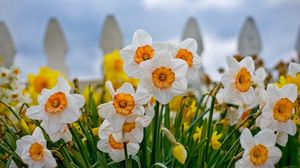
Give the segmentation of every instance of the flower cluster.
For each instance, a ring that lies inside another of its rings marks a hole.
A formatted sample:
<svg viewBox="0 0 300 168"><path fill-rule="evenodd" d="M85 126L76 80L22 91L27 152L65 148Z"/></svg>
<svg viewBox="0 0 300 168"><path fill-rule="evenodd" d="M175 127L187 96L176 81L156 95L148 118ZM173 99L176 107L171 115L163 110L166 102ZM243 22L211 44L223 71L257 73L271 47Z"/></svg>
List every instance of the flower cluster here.
<svg viewBox="0 0 300 168"><path fill-rule="evenodd" d="M288 140L288 135L295 135L297 130L295 124L292 120L292 116L294 113L294 105L297 98L297 85L293 84L285 84L282 88L278 88L275 84L268 84L267 88L265 91L264 81L266 74L265 70L261 68L255 70L254 63L251 57L246 57L239 62L233 57L228 57L227 62L229 69L223 76L221 80L224 87L224 89L220 91L218 96L219 100L224 102L238 105L239 109L237 111L238 115L232 114L239 119L232 119L232 121L243 120L250 116L253 110L256 106L259 110L255 113L256 119L256 125L262 130L253 138L248 128L244 130L241 136L241 144L245 151L241 160L236 163L236 167L245 167L246 165L252 167L271 166L278 162L281 156L281 151L273 145L277 142L280 146L285 146ZM295 75L300 72L296 67L300 66L292 62L289 67L289 74ZM232 113L232 111L228 111L228 113Z"/></svg>
<svg viewBox="0 0 300 168"><path fill-rule="evenodd" d="M19 111L22 105L25 103L27 104L31 102L31 99L30 99L28 94L24 93L24 91L25 85L21 82L20 77L20 69L16 67L12 67L9 69L3 68L5 67L0 67L0 97L1 101L9 105L15 109L15 110ZM6 109L3 104L0 104L0 114L4 114L9 115L8 111Z"/></svg>

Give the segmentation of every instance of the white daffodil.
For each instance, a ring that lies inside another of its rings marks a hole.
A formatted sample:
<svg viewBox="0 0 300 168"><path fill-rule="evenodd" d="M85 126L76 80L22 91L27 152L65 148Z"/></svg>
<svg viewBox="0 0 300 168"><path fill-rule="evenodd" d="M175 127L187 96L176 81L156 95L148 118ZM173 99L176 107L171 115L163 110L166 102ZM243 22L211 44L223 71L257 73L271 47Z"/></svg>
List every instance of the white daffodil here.
<svg viewBox="0 0 300 168"><path fill-rule="evenodd" d="M245 129L244 129L240 137L240 141L241 145L244 150L243 157L239 160L236 162L235 167L238 168L252 168L273 167L279 161L282 155L280 149L275 146L276 141L276 137L274 133L272 131L268 129L262 130L257 134L253 137L249 129L247 128Z"/></svg>
<svg viewBox="0 0 300 168"><path fill-rule="evenodd" d="M187 79L185 78L188 68L187 64L182 60L173 58L168 51L165 50L160 52L156 52L154 58L148 61L141 63L141 71L143 75L140 81L140 87L144 88L153 94L156 100L163 104L169 103L172 98L177 95L183 94L187 87Z"/></svg>
<svg viewBox="0 0 300 168"><path fill-rule="evenodd" d="M122 130L113 134L117 139L122 139L123 137L123 142L126 141L134 142L137 143L141 143L143 139L144 134L143 133L143 129L148 126L151 122L154 115L154 112L153 107L152 107L148 105L148 111L147 109L145 115L128 117L124 123L122 127Z"/></svg>
<svg viewBox="0 0 300 168"><path fill-rule="evenodd" d="M27 117L32 119L41 120L43 121L44 127L47 127L48 133L53 134L57 133L64 124L69 123L75 122L79 118L80 114L80 109L84 104L84 96L77 94L70 94L71 89L67 81L63 78L59 76L58 81L56 86L50 90L48 89L43 89L41 94L38 98L39 105L30 107L26 113Z"/></svg>
<svg viewBox="0 0 300 168"><path fill-rule="evenodd" d="M190 38L188 38L183 41L179 42L175 42L175 41L170 42L170 50L172 57L184 60L188 66L187 78L190 80L194 80L195 78L195 77L199 80L197 77L199 76L199 69L201 65L200 57L197 54L197 43L194 39Z"/></svg>
<svg viewBox="0 0 300 168"><path fill-rule="evenodd" d="M128 141L124 142L122 138L118 138L114 136L113 135L114 131L115 131L108 121L109 120L104 120L104 121L100 127L98 132L99 138L100 139L97 144L97 148L101 151L109 154L110 158L115 162L119 162L125 159L124 147L124 143L127 143L126 144L128 155L136 155L139 149L139 144Z"/></svg>
<svg viewBox="0 0 300 168"><path fill-rule="evenodd" d="M126 47L120 51L120 54L124 62L123 70L127 75L127 76L135 78L140 78L142 74L140 72L140 63L144 62L144 61L152 59L154 57L155 51L154 47L152 45L152 39L150 35L146 32L143 30L139 29L134 32L133 38L132 45Z"/></svg>
<svg viewBox="0 0 300 168"><path fill-rule="evenodd" d="M253 75L255 67L254 68L254 63L251 57L246 57L240 62L239 62L233 57L227 57L227 64L229 68L229 70L222 76L221 81L224 87L224 98L227 103L232 103L238 101L245 102L243 103L249 104L254 98L254 88L252 87L253 81Z"/></svg>
<svg viewBox="0 0 300 168"><path fill-rule="evenodd" d="M66 124L62 124L60 128L57 132L53 133L50 132L48 127L47 126L45 122L44 121L41 125L44 129L45 131L49 136L51 140L51 141L56 142L61 139L62 139L66 142L72 141L72 136L70 131L69 130L67 125Z"/></svg>
<svg viewBox="0 0 300 168"><path fill-rule="evenodd" d="M8 69L4 68L5 67L0 67L0 86L3 85L5 85L9 83L9 74L10 74Z"/></svg>
<svg viewBox="0 0 300 168"><path fill-rule="evenodd" d="M50 150L48 150L46 145L46 141L40 128L38 126L33 133L32 136L30 135L23 136L19 141L18 139L16 143L17 145L16 152L20 157L24 163L28 164L29 167L46 167L53 168L57 166L56 162Z"/></svg>
<svg viewBox="0 0 300 168"><path fill-rule="evenodd" d="M147 91L141 88L139 89L135 92L134 88L133 87L130 83L126 83L121 86L120 88L115 91L110 81L106 81L106 85L113 99L114 100L107 103L102 104L97 108L99 109L98 113L100 117L107 119L112 125L112 126L116 131L120 131L125 121L128 117L142 115L144 114L145 110L143 105L147 104L149 100L150 97Z"/></svg>
<svg viewBox="0 0 300 168"><path fill-rule="evenodd" d="M296 85L292 84L285 85L285 86L279 89L275 84L269 84L267 88L267 101L262 111L262 115L256 119L256 125L263 129L268 128L280 134L277 137L277 143L283 146L286 144L288 138L287 134L291 135L295 135L296 131L296 125L291 119L294 112L294 103L297 97L297 90Z"/></svg>
<svg viewBox="0 0 300 168"><path fill-rule="evenodd" d="M297 73L300 73L300 64L294 63L293 62L289 64L288 71L288 75L294 76L293 77L297 75Z"/></svg>

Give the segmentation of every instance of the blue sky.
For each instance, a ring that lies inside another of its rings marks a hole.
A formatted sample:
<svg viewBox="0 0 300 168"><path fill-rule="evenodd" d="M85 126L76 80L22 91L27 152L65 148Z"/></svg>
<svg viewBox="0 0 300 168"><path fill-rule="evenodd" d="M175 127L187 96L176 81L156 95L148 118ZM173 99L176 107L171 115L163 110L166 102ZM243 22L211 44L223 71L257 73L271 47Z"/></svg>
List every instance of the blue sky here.
<svg viewBox="0 0 300 168"><path fill-rule="evenodd" d="M4 21L7 25L14 39L17 50L17 54L15 60L16 64L21 67L23 74L35 72L36 73L39 67L46 64L46 58L43 49L43 45L44 35L48 20L52 17L56 17L59 21L65 33L66 38L68 42L69 50L67 57L67 63L70 68L71 76L88 77L100 77L100 67L102 56L102 52L98 47L101 29L106 16L109 14L115 15L123 34L124 44L128 45L131 41L134 30L140 28L144 29L152 36L155 41L180 39L185 23L189 17L196 17L203 36L204 46L204 51L202 58L206 71L211 74L216 78L216 69L221 66L225 66L225 57L236 53L237 47L237 38L246 16L253 16L256 22L260 32L263 45L263 52L259 55L267 62L267 66L271 66L280 59L288 59L297 55L294 49L297 35L300 25L300 0L196 0L79 0L53 0L49 1L31 0L22 1L16 0L0 0L0 21Z"/></svg>

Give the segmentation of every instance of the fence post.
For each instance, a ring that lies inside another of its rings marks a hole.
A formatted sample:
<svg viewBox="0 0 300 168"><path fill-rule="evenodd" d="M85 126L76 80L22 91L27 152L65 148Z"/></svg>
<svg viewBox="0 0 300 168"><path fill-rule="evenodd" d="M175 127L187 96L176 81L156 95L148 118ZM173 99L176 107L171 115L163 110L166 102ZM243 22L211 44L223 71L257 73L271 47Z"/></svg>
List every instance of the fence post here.
<svg viewBox="0 0 300 168"><path fill-rule="evenodd" d="M7 68L8 68L14 64L14 58L16 53L16 49L14 45L13 40L5 23L4 22L0 22L0 67L3 66Z"/></svg>
<svg viewBox="0 0 300 168"><path fill-rule="evenodd" d="M198 45L197 54L200 56L202 53L204 48L203 47L203 43L201 33L196 20L196 19L192 17L190 18L189 18L185 26L182 36L182 40L186 39L187 38L192 38L196 40Z"/></svg>
<svg viewBox="0 0 300 168"><path fill-rule="evenodd" d="M262 46L259 33L254 20L252 17L247 17L245 21L239 36L238 43L238 51L240 55L245 56L252 56L257 55L261 52L262 48Z"/></svg>
<svg viewBox="0 0 300 168"><path fill-rule="evenodd" d="M123 46L123 42L122 33L114 16L112 15L108 15L105 20L100 37L99 46L103 51L103 54L106 54L111 52L116 49L121 49Z"/></svg>
<svg viewBox="0 0 300 168"><path fill-rule="evenodd" d="M63 31L60 26L58 21L54 18L53 18L49 20L45 36L44 45L44 49L47 56L47 65L51 68L58 70L67 76L69 75L69 69L67 65L66 64L66 54L68 50L68 48Z"/></svg>

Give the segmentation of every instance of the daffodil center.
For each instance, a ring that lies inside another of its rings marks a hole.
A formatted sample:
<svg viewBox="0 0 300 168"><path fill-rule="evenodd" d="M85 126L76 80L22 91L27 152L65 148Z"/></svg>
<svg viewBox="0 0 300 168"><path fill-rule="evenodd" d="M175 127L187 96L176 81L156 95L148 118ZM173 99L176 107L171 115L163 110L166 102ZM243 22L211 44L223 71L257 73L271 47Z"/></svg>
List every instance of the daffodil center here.
<svg viewBox="0 0 300 168"><path fill-rule="evenodd" d="M114 96L113 105L115 107L116 113L117 113L124 116L131 114L135 106L135 102L133 96L131 94L123 93L119 93Z"/></svg>
<svg viewBox="0 0 300 168"><path fill-rule="evenodd" d="M135 127L135 122L125 122L122 127L122 132L127 133L131 132Z"/></svg>
<svg viewBox="0 0 300 168"><path fill-rule="evenodd" d="M48 88L49 87L49 83L48 79L42 76L37 76L34 81L34 88L36 92L40 93L44 88Z"/></svg>
<svg viewBox="0 0 300 168"><path fill-rule="evenodd" d="M36 142L32 144L29 149L29 155L32 160L38 161L42 159L44 155L44 147L40 144Z"/></svg>
<svg viewBox="0 0 300 168"><path fill-rule="evenodd" d="M236 75L235 81L235 85L236 89L240 91L241 92L246 92L250 89L251 85L251 75L247 69L243 67L239 71Z"/></svg>
<svg viewBox="0 0 300 168"><path fill-rule="evenodd" d="M250 150L249 154L250 160L253 165L258 166L263 165L268 159L268 150L264 145L260 144L257 145L256 145Z"/></svg>
<svg viewBox="0 0 300 168"><path fill-rule="evenodd" d="M124 146L122 142L119 142L114 139L111 133L108 138L108 142L110 146L114 149L119 149L119 150L124 148ZM128 144L128 141L126 141L126 144Z"/></svg>
<svg viewBox="0 0 300 168"><path fill-rule="evenodd" d="M192 67L193 63L193 55L189 50L185 49L182 49L182 48L178 50L176 57L177 58L184 60L188 65L189 68Z"/></svg>
<svg viewBox="0 0 300 168"><path fill-rule="evenodd" d="M141 46L137 48L135 54L134 59L137 64L139 64L144 61L151 59L154 55L154 49L149 45L143 45L145 46Z"/></svg>
<svg viewBox="0 0 300 168"><path fill-rule="evenodd" d="M47 113L56 114L61 112L66 108L68 103L67 98L65 94L61 92L57 92L57 93L52 94L48 99L45 105L45 110Z"/></svg>
<svg viewBox="0 0 300 168"><path fill-rule="evenodd" d="M283 98L279 100L278 100L275 105L273 111L273 115L274 119L281 122L285 122L292 118L293 103L287 98Z"/></svg>
<svg viewBox="0 0 300 168"><path fill-rule="evenodd" d="M171 68L161 67L156 69L152 72L152 80L154 85L158 88L162 89L166 89L172 86L172 85L175 80L175 74L172 70Z"/></svg>

